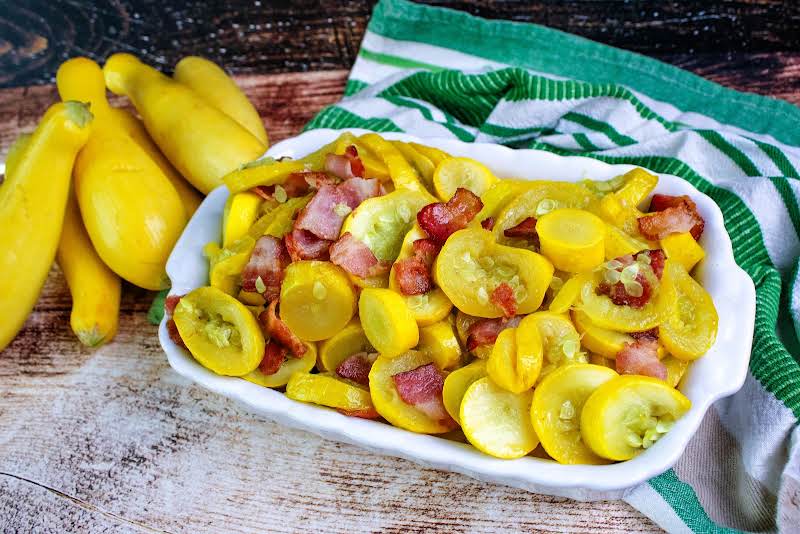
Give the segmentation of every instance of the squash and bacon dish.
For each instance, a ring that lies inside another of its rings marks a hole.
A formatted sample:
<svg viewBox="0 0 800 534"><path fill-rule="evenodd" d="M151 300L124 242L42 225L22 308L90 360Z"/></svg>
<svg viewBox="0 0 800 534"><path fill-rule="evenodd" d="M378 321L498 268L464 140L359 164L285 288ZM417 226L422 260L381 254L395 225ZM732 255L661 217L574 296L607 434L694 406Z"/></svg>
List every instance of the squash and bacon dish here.
<svg viewBox="0 0 800 534"><path fill-rule="evenodd" d="M289 398L331 408L347 416L379 420L410 431L466 441L485 453L502 459L534 454L569 464L600 464L631 459L657 442L690 407L690 401L676 389L690 362L706 353L716 340L717 314L710 296L690 274L705 254L698 242L705 223L691 198L654 194L658 177L638 168L611 180L576 183L499 179L482 163L419 144L387 140L376 134L347 135L299 160L266 158L243 166L223 177L230 193L223 216L221 241L208 244L209 285L167 300L169 335L207 369L266 387L283 389Z"/></svg>

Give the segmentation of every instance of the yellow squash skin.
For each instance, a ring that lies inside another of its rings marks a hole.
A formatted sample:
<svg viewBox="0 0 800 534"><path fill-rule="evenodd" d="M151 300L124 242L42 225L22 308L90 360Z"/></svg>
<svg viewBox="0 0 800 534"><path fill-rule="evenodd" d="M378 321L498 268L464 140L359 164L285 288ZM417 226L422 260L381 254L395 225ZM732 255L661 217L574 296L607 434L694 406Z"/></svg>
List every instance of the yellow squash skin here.
<svg viewBox="0 0 800 534"><path fill-rule="evenodd" d="M142 288L153 290L163 289L168 283L165 271L165 264L171 250L187 221L186 213L178 193L159 167L139 145L115 123L105 97L103 75L98 65L85 58L77 58L63 63L57 74L57 85L63 99L74 98L90 102L96 116L96 123L89 139L76 159L73 173L75 190L85 226L97 253L114 272L126 280Z"/></svg>
<svg viewBox="0 0 800 534"><path fill-rule="evenodd" d="M61 236L56 255L56 259L66 278L72 298L72 309L70 318L71 328L82 344L91 347L96 347L111 340L117 332L121 289L121 279L106 266L96 252L84 227L74 193L71 193L68 199Z"/></svg>
<svg viewBox="0 0 800 534"><path fill-rule="evenodd" d="M177 63L174 70L173 78L192 89L210 104L230 117L246 129L264 145L268 147L268 137L262 121L256 110L252 104L240 89L221 67L209 60L198 56L186 56Z"/></svg>
<svg viewBox="0 0 800 534"><path fill-rule="evenodd" d="M141 116L149 134L176 169L203 193L207 194L222 183L221 178L241 165L257 158L265 152L266 146L232 118L206 102L201 96L186 86L164 75L155 69L144 64L130 54L114 54L107 61L103 70L107 87L116 94L126 95L132 102Z"/></svg>
<svg viewBox="0 0 800 534"><path fill-rule="evenodd" d="M116 124L130 136L150 157L159 167L172 184L180 197L186 213L187 218L191 217L203 200L203 196L188 182L184 179L161 152L150 137L141 121L126 110L117 108L111 108L111 114Z"/></svg>
<svg viewBox="0 0 800 534"><path fill-rule="evenodd" d="M58 81L58 87L62 100L77 100L90 102L92 111L97 118L102 117L121 131L127 133L150 157L159 167L172 184L181 198L187 217L194 212L202 200L201 196L173 167L150 138L141 122L127 110L110 107L107 102L105 84L101 68L93 61L84 57L70 59L61 69Z"/></svg>
<svg viewBox="0 0 800 534"><path fill-rule="evenodd" d="M0 352L8 345L22 326L37 299L53 261L59 240L69 188L71 172L76 155L88 139L92 117L85 105L77 102L53 104L45 114L20 158L14 165L14 171L0 186L0 228L6 230L0 233L0 300Z"/></svg>

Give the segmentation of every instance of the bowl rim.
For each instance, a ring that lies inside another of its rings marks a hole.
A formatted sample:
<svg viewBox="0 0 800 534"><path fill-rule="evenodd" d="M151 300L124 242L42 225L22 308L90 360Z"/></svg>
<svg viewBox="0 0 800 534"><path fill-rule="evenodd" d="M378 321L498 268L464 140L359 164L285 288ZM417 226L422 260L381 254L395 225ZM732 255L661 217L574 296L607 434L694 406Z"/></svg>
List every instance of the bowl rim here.
<svg viewBox="0 0 800 534"><path fill-rule="evenodd" d="M747 375L754 327L755 289L752 280L736 263L721 211L712 199L681 178L661 173L653 173L660 177L656 191L667 189L691 196L706 220L706 232L703 237L707 258L700 273L704 285L712 283L711 293L720 316L720 331L716 342L707 355L695 362L678 389L686 389L686 383L692 381L693 392L697 389L694 368L707 357L719 352L725 363L720 373L712 366L715 389L691 395L692 407L667 435L649 449L631 460L602 466L566 465L530 456L512 460L497 459L478 451L469 445L404 430L387 424L344 416L331 409L292 400L279 391L259 386L236 377L219 376L204 368L169 338L165 316L159 328L159 340L171 366L176 372L213 391L235 399L276 421L320 435L437 468L460 472L479 479L557 494L578 489L603 492L625 490L662 473L674 465L695 433L712 402L739 391ZM470 143L444 138L424 138L402 133L381 133L385 138L424 143L458 155L472 155L497 173L498 162L506 160L513 169L520 160L543 168L554 166L574 173L570 179L549 175L541 179L576 182L579 169L598 177L619 175L638 165L613 165L583 156L562 156L536 149L514 149L490 143ZM222 207L229 193L224 185L210 193L189 222L167 262L167 272L172 282L171 294L182 294L207 283L208 275L201 249L208 240L219 239ZM360 136L368 130L350 128L341 130L325 129L311 130L271 146L265 156L302 156L330 142L346 130ZM484 160L486 152L497 157L490 162ZM724 274L725 284L716 278Z"/></svg>

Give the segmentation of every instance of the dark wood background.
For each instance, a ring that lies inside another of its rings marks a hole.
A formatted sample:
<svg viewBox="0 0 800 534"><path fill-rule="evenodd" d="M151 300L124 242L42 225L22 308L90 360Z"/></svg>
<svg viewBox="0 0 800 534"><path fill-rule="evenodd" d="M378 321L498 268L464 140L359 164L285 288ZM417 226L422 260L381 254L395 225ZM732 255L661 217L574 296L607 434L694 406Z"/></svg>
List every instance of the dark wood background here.
<svg viewBox="0 0 800 534"><path fill-rule="evenodd" d="M210 393L174 375L145 316L153 294L126 285L121 306L120 331L114 342L93 352L81 347L69 329L70 296L60 269L54 266L37 306L14 342L0 354L0 532L65 531L165 532L362 531L427 532L437 528L449 531L657 532L659 528L623 502L584 503L528 493L414 465L283 427L247 412L231 400ZM294 135L322 107L339 99L374 2L347 0L306 1L234 0L207 2L147 0L0 0L0 160L17 134L32 130L45 108L58 99L52 80L58 64L69 56L87 55L101 61L112 52L129 51L168 72L183 54L205 55L229 69L260 112L273 142ZM442 1L430 1L488 17L541 23L667 61L734 88L800 102L800 3L796 0L703 1L663 2L646 0Z"/></svg>
<svg viewBox="0 0 800 534"><path fill-rule="evenodd" d="M184 54L204 54L236 74L263 74L348 69L353 62L374 1L370 0L281 1L259 0L196 1L186 0L1 0L0 5L0 86L8 87L51 83L58 64L69 56L87 55L100 60L115 51L130 51L167 70ZM749 0L664 2L651 0L482 0L471 2L452 0L425 0L426 3L465 10L481 16L544 24L622 48L652 56L737 88L796 101L800 88L800 3L795 0Z"/></svg>

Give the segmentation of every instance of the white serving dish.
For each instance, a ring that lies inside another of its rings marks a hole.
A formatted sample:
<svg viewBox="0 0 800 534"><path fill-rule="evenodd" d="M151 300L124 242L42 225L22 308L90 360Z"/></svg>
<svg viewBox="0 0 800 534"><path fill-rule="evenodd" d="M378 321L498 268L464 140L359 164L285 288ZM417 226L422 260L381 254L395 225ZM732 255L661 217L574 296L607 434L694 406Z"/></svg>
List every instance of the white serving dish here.
<svg viewBox="0 0 800 534"><path fill-rule="evenodd" d="M256 412L283 424L310 431L325 438L354 444L379 453L401 457L430 467L458 472L481 480L508 485L535 492L586 500L622 498L627 490L673 466L700 424L707 409L716 400L735 393L743 384L747 371L754 327L755 291L751 279L735 264L730 240L724 228L722 213L715 203L684 180L670 175L660 175L657 192L676 195L688 194L695 200L706 224L701 242L707 257L699 268L700 279L713 298L719 314L719 330L716 344L704 357L693 363L679 388L692 402L692 408L669 433L651 448L630 461L604 466L565 465L529 456L513 460L495 459L467 445L431 436L412 433L383 423L344 416L333 410L292 400L277 391L256 385L238 378L218 376L197 363L190 354L173 343L168 335L165 320L160 324L159 339L171 366L180 374L213 391L237 400ZM484 163L499 177L575 181L587 178L608 179L632 169L631 165L611 165L585 157L562 157L538 150L513 150L499 145L462 142L444 139L420 139L406 134L389 134L386 138L416 141L438 147L454 155L468 156ZM175 247L167 264L173 294L183 294L208 283L208 267L201 249L208 241L220 241L223 206L228 195L226 187L219 187L207 197L192 218ZM301 157L334 140L343 131L325 130L311 131L274 145L266 155Z"/></svg>

